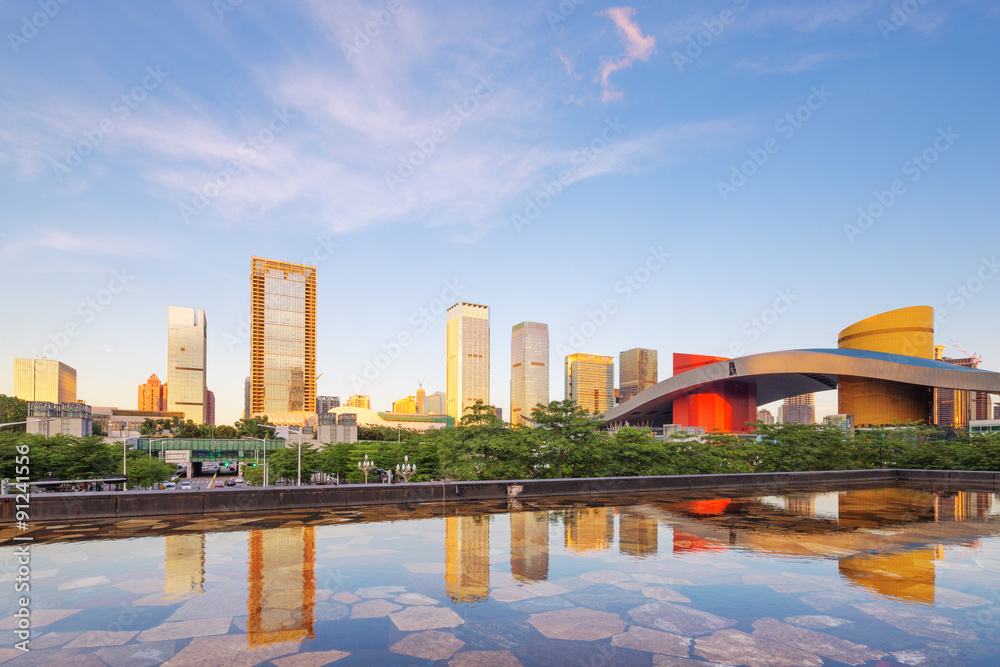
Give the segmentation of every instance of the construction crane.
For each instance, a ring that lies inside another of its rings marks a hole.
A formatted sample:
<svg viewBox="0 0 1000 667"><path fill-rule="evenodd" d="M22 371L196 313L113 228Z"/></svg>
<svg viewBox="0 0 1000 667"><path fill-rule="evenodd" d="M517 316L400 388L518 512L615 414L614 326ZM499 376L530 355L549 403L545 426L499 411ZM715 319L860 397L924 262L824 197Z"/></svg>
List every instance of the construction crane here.
<svg viewBox="0 0 1000 667"><path fill-rule="evenodd" d="M953 346L973 361L974 367L978 367L978 364L982 361L982 357L977 354L970 354L959 345L954 339L949 339Z"/></svg>

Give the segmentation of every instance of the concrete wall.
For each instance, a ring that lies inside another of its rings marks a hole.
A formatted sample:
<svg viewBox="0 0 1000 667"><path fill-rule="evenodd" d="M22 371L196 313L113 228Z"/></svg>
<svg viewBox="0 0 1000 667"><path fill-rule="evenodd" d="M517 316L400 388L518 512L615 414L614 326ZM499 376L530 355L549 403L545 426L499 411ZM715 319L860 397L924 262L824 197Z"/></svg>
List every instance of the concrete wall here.
<svg viewBox="0 0 1000 667"><path fill-rule="evenodd" d="M92 518L123 519L132 517L213 514L240 514L248 512L279 512L284 509L343 508L380 504L407 505L432 502L501 501L556 496L581 496L597 498L604 495L650 492L675 492L717 490L777 493L818 488L844 488L894 484L939 488L961 488L965 490L1000 491L1000 472L904 470L863 470L778 473L502 481L440 483L283 487L181 491L175 490L90 493L47 493L30 495L30 522ZM0 522L11 523L16 515L16 495L0 496Z"/></svg>

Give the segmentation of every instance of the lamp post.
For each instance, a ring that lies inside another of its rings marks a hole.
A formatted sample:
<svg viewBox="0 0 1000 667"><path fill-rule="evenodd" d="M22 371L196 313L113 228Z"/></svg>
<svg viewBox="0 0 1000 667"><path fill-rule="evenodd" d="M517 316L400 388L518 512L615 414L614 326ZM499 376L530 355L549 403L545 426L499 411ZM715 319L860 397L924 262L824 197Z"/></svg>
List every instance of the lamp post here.
<svg viewBox="0 0 1000 667"><path fill-rule="evenodd" d="M297 482L296 486L301 486L301 463L302 427L300 426L297 431L298 437L297 473ZM277 436L278 427L266 424L261 424L261 426L274 429ZM292 433L290 425L282 428L288 429L288 433Z"/></svg>
<svg viewBox="0 0 1000 667"><path fill-rule="evenodd" d="M266 439L248 436L244 436L245 439L248 439L261 442L262 443L261 447L264 453L264 470L263 487L268 486L269 479L268 470L268 463L266 457ZM257 455L258 451L255 446L255 462L259 460Z"/></svg>
<svg viewBox="0 0 1000 667"><path fill-rule="evenodd" d="M365 484L369 483L368 482L368 475L371 470L376 467L374 462L369 460L367 454L364 455L364 460L357 463L359 470L363 471L365 478Z"/></svg>
<svg viewBox="0 0 1000 667"><path fill-rule="evenodd" d="M404 482L408 483L410 477L416 473L417 469L417 465L408 463L408 455L404 455L404 463L401 465L397 463L396 470L397 474L403 478Z"/></svg>

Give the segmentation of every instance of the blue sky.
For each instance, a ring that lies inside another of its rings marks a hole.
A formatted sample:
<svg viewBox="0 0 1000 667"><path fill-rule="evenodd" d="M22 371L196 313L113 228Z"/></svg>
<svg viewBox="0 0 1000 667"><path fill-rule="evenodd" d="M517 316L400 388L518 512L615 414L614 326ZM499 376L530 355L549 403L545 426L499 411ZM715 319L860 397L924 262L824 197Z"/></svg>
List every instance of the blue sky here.
<svg viewBox="0 0 1000 667"><path fill-rule="evenodd" d="M1000 370L996 160L1000 8L986 0L934 1L734 2L610 4L586 0L515 3L291 2L80 3L51 1L0 4L0 265L6 288L0 292L0 393L12 391L12 357L48 353L78 369L78 395L92 404L135 408L136 386L154 372L166 379L166 306L205 308L209 325L208 386L216 392L218 424L239 418L248 365L249 268L252 255L319 265L318 393L368 393L379 410L423 386L430 392L445 388L445 319L422 316L446 290L492 309L492 402L509 414L510 328L525 319L550 325L551 398L563 398L563 355L576 351L613 355L635 346L659 349L661 378L669 376L673 351L723 355L836 345L836 332L862 317L921 303L937 309L937 341L981 354L986 368ZM362 373L402 333L412 340L371 383ZM819 415L836 412L835 393L817 396Z"/></svg>

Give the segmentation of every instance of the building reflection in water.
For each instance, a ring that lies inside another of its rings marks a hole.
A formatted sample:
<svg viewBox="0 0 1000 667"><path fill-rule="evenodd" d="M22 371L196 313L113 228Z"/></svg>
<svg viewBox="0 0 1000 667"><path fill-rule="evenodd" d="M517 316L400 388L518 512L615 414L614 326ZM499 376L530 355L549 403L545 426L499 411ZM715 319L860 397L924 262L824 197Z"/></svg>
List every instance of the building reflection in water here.
<svg viewBox="0 0 1000 667"><path fill-rule="evenodd" d="M249 583L247 637L250 648L276 643L314 638L315 570L315 528L311 526L296 526L251 531L249 538Z"/></svg>
<svg viewBox="0 0 1000 667"><path fill-rule="evenodd" d="M619 551L623 554L639 557L657 554L658 546L658 521L646 512L630 508L622 507L619 513Z"/></svg>
<svg viewBox="0 0 1000 667"><path fill-rule="evenodd" d="M568 551L576 552L601 551L609 549L614 540L614 510L610 507L602 508L585 508L569 510L564 517L565 547Z"/></svg>
<svg viewBox="0 0 1000 667"><path fill-rule="evenodd" d="M205 561L204 534L165 535L165 552L164 597L168 599L174 599L189 593L200 594L204 592Z"/></svg>
<svg viewBox="0 0 1000 667"><path fill-rule="evenodd" d="M549 562L549 511L517 512L510 514L510 553L511 573L518 580L538 581L547 579Z"/></svg>
<svg viewBox="0 0 1000 667"><path fill-rule="evenodd" d="M903 600L933 604L935 597L935 572L934 561L943 559L944 551L941 545L937 546L879 554L863 554L840 559L838 566L840 574L848 581L883 595Z"/></svg>
<svg viewBox="0 0 1000 667"><path fill-rule="evenodd" d="M489 517L482 515L476 516L454 516L446 517L445 544L445 581L446 593L454 602L474 602L486 599L489 593Z"/></svg>

